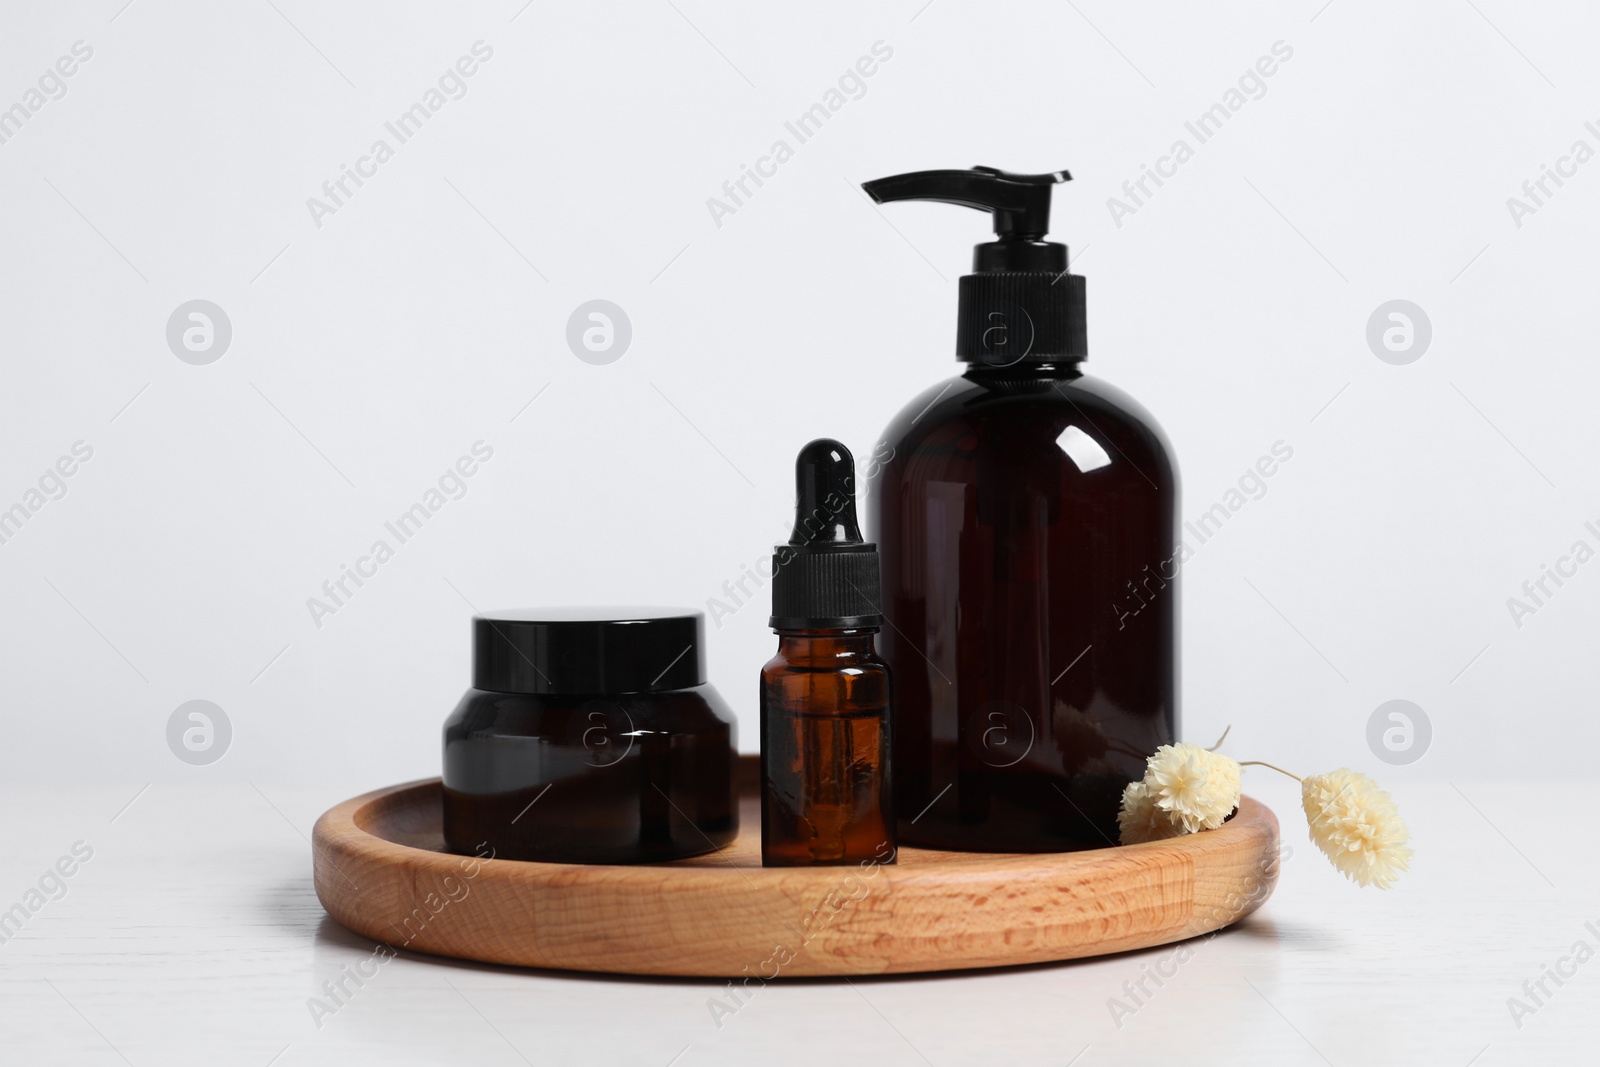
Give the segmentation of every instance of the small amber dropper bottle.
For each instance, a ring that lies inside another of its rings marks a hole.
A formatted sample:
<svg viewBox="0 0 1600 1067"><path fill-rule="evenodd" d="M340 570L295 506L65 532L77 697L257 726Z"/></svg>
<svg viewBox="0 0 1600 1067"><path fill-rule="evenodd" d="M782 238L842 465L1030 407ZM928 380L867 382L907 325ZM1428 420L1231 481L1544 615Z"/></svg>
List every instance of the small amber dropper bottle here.
<svg viewBox="0 0 1600 1067"><path fill-rule="evenodd" d="M778 654L763 667L761 682L762 865L803 866L894 862L896 843L890 779L890 673L874 649L874 636L882 623L877 546L862 541L856 514L853 456L842 443L824 438L807 444L797 457L797 517L789 543L774 548L772 627L780 638Z"/></svg>

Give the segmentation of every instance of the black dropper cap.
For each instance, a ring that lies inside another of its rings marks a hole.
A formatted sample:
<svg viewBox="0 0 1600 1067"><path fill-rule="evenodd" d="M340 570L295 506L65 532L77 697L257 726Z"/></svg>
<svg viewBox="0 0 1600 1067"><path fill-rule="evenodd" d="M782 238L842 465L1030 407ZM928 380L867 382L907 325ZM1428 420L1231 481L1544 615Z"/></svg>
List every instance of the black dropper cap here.
<svg viewBox="0 0 1600 1067"><path fill-rule="evenodd" d="M975 246L973 272L960 278L957 355L960 360L1001 367L1021 362L1062 362L1087 358L1084 278L1068 273L1068 247L1046 240L1053 186L1071 179L1067 170L1025 176L982 166L964 170L932 170L897 175L863 183L863 189L878 203L905 200L929 200L991 212L997 240Z"/></svg>
<svg viewBox="0 0 1600 1067"><path fill-rule="evenodd" d="M788 543L774 548L772 594L773 612L768 625L776 630L828 629L874 629L882 625L880 573L876 544L864 542L858 525L854 487L854 460L847 447L833 439L816 439L802 448L796 460L797 499L795 524Z"/></svg>

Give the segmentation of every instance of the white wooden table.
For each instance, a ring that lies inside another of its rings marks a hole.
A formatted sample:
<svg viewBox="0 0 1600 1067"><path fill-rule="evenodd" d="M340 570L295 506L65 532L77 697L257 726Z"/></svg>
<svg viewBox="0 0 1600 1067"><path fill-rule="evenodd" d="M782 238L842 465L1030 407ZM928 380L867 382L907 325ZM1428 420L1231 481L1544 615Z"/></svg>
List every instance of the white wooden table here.
<svg viewBox="0 0 1600 1067"><path fill-rule="evenodd" d="M1290 850L1276 895L1254 917L1215 938L1107 959L1010 970L910 978L778 982L762 988L717 1025L709 1001L727 995L722 983L523 972L409 955L372 965L373 946L328 920L310 888L308 832L316 816L332 803L381 783L357 782L329 791L154 786L78 791L1 790L5 846L0 859L0 909L12 909L0 929L0 1060L6 1063L276 1065L356 1063L593 1064L979 1064L1511 1064L1596 1062L1600 1023L1600 963L1571 956L1578 941L1600 952L1600 857L1576 820L1594 791L1581 783L1398 782L1386 777L1411 825L1418 853L1412 873L1391 893L1359 889L1343 881L1307 841L1293 783L1254 774L1248 788L1278 812ZM344 979L336 1010L313 1011L311 1000ZM376 970L362 985L346 976Z"/></svg>

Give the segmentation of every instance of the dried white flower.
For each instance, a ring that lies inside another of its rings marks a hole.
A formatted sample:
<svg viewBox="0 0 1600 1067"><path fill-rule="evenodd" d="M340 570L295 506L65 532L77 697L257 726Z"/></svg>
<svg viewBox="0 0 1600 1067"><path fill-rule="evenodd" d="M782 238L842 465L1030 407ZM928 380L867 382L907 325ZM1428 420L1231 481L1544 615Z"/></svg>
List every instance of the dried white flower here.
<svg viewBox="0 0 1600 1067"><path fill-rule="evenodd" d="M1126 845L1169 838L1183 833L1181 827L1177 825L1158 807L1147 783L1141 781L1130 783L1125 789L1118 818L1121 843Z"/></svg>
<svg viewBox="0 0 1600 1067"><path fill-rule="evenodd" d="M1359 885L1389 888L1408 867L1412 856L1409 833L1392 798L1369 777L1346 768L1301 779L1268 762L1248 761L1242 765L1230 758L1192 744L1163 745L1148 760L1144 778L1125 787L1118 822L1123 845L1158 840L1220 826L1239 805L1241 766L1264 766L1299 780L1311 838L1340 871Z"/></svg>
<svg viewBox="0 0 1600 1067"><path fill-rule="evenodd" d="M1390 795L1365 775L1343 768L1326 774L1308 776L1302 780L1302 801L1313 841L1347 877L1362 886L1390 887L1401 872L1406 871L1413 851L1408 847L1409 833Z"/></svg>
<svg viewBox="0 0 1600 1067"><path fill-rule="evenodd" d="M1154 803L1184 833L1219 827L1238 806L1241 792L1239 764L1231 758L1187 742L1161 746L1148 760L1143 784L1148 788Z"/></svg>

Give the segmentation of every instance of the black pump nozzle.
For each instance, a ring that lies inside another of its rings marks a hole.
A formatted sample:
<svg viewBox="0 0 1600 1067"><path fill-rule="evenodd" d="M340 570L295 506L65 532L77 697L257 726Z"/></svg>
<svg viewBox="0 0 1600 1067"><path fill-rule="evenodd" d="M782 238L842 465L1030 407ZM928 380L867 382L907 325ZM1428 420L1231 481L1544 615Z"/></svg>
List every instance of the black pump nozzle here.
<svg viewBox="0 0 1600 1067"><path fill-rule="evenodd" d="M880 574L876 545L863 542L856 511L853 456L847 447L833 439L816 439L802 448L796 460L796 517L789 543L775 547L773 558L773 612L768 624L775 629L820 629L875 628L882 623Z"/></svg>
<svg viewBox="0 0 1600 1067"><path fill-rule="evenodd" d="M897 175L863 183L863 189L878 203L906 200L922 200L946 203L991 212L997 241L976 247L974 272L1051 270L1064 271L1068 263L1066 246L1041 240L1048 233L1052 186L1072 179L1066 170L1026 176L980 166L965 170L930 170Z"/></svg>
<svg viewBox="0 0 1600 1067"><path fill-rule="evenodd" d="M994 168L977 166L967 170L929 170L891 176L863 183L863 188L878 203L914 199L948 203L993 212L995 233L999 236L1041 237L1048 232L1051 186L1072 179L1067 170L1030 175L1011 174Z"/></svg>
<svg viewBox="0 0 1600 1067"><path fill-rule="evenodd" d="M863 183L863 188L878 204L909 199L941 202L991 212L996 240L975 246L973 273L961 277L957 354L962 360L1000 367L1022 362L1060 362L1086 358L1083 278L1068 274L1068 250L1064 244L1044 240L1049 227L1052 186L1072 179L1066 170L1037 174L1016 174L981 166L963 170L929 170L896 175Z"/></svg>

